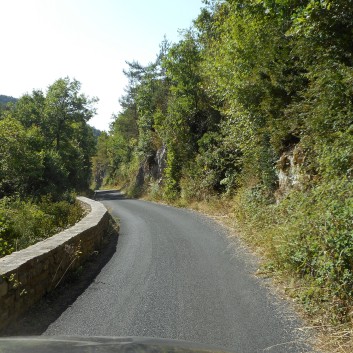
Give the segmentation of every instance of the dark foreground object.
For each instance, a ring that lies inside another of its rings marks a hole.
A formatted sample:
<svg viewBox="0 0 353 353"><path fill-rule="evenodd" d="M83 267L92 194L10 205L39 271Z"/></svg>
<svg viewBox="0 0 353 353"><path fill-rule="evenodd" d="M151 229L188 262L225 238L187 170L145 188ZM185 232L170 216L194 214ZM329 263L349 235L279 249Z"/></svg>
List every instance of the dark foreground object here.
<svg viewBox="0 0 353 353"><path fill-rule="evenodd" d="M226 352L225 349L182 341L150 338L122 337L66 337L29 337L7 338L0 339L0 353L64 353L68 352L73 353L148 353L163 353L167 352L180 353L187 353Z"/></svg>

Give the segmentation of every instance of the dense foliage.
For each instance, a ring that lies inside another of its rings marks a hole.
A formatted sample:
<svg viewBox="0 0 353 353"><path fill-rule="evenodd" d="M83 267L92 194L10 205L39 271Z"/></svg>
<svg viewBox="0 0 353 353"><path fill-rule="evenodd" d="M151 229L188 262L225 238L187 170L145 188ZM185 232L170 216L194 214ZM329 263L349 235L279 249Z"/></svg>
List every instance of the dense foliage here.
<svg viewBox="0 0 353 353"><path fill-rule="evenodd" d="M273 270L289 273L297 279L307 281L298 294L310 312L313 302L324 308L329 322L350 321L349 311L353 303L353 233L351 227L352 214L353 108L353 48L351 41L353 33L353 2L345 0L207 0L192 28L183 32L181 40L177 43L163 42L156 61L146 66L131 62L125 73L129 79L126 95L121 99L122 111L117 116L108 135L101 135L95 163L95 173L99 186L103 182L125 184L135 193L146 191L167 199L205 200L215 196L232 198L236 217L250 241L267 249Z"/></svg>
<svg viewBox="0 0 353 353"><path fill-rule="evenodd" d="M96 140L91 127L86 123L96 113L93 105L97 99L91 99L80 93L80 82L65 78L58 80L48 87L47 92L37 91L25 95L0 110L0 256L5 255L16 249L20 249L54 233L59 229L74 223L82 216L82 212L70 192L87 190L90 182L91 172L91 159L95 151Z"/></svg>
<svg viewBox="0 0 353 353"><path fill-rule="evenodd" d="M14 251L23 249L53 235L74 224L85 214L79 203L75 200L74 195L65 195L60 201L52 199L51 195L41 196L41 199L35 202L30 200L22 200L17 197L5 197L0 200L0 257L10 254Z"/></svg>
<svg viewBox="0 0 353 353"><path fill-rule="evenodd" d="M0 154L1 158L0 173L0 197L12 195L16 192L23 196L28 195L38 195L50 193L59 194L68 189L74 189L78 190L87 188L90 178L91 157L95 149L95 141L91 127L86 122L95 114L92 105L95 102L80 94L80 85L78 81L66 78L58 80L48 88L46 95L39 91L24 95L9 109L2 113L0 119Z"/></svg>

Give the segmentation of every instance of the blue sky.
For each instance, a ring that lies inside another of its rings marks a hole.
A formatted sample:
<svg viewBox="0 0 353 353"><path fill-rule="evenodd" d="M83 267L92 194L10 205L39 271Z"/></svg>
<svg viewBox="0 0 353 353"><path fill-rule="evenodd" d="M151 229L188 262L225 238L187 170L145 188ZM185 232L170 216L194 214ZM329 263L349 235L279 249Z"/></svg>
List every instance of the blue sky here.
<svg viewBox="0 0 353 353"><path fill-rule="evenodd" d="M89 122L100 130L108 130L111 115L119 111L119 99L127 82L121 71L126 67L125 61L137 60L143 64L153 61L158 53L160 43L165 34L168 40L175 42L179 40L178 30L188 28L199 13L202 6L202 0L0 0L1 19L0 23L1 43L2 48L0 58L1 75L0 80L0 93L17 97L34 89L44 90L58 78L67 76L78 79L82 84L82 91L89 96L97 96L100 100L98 106L98 115Z"/></svg>

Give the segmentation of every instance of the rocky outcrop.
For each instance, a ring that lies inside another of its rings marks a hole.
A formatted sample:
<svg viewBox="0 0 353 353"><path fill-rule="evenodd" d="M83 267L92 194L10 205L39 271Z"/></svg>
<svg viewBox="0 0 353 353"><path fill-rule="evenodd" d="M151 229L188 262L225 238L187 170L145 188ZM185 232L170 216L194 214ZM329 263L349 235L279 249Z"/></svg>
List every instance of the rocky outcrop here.
<svg viewBox="0 0 353 353"><path fill-rule="evenodd" d="M155 160L156 160L157 165L157 169L156 180L161 181L162 179L164 170L166 167L167 149L165 145L164 145L157 151Z"/></svg>
<svg viewBox="0 0 353 353"><path fill-rule="evenodd" d="M276 168L276 172L278 177L278 189L276 193L276 199L279 200L284 196L290 191L294 189L302 189L304 181L308 178L303 169L303 167L305 160L305 154L300 145L296 145L289 150L285 152L283 152L280 158L277 162Z"/></svg>
<svg viewBox="0 0 353 353"><path fill-rule="evenodd" d="M158 183L162 183L163 172L166 166L166 162L167 150L165 145L157 150L155 154L148 157L141 165L139 169L138 173L136 177L136 186L141 187L147 182L152 180L154 181L158 181Z"/></svg>

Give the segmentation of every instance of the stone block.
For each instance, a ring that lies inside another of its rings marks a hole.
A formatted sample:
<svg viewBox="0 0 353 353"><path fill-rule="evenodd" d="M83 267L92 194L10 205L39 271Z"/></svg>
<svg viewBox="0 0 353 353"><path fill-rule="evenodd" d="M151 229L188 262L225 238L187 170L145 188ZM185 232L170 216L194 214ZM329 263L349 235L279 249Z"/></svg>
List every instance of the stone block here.
<svg viewBox="0 0 353 353"><path fill-rule="evenodd" d="M4 296L8 293L8 289L9 287L7 282L6 281L2 281L4 282L0 283L0 297Z"/></svg>
<svg viewBox="0 0 353 353"><path fill-rule="evenodd" d="M9 317L9 310L7 309L5 309L0 311L0 327L4 326L4 322L5 324L6 322Z"/></svg>
<svg viewBox="0 0 353 353"><path fill-rule="evenodd" d="M66 270L74 258L74 254L79 245L82 253L79 257L75 259L75 263L70 267L70 271L82 264L87 257L101 244L101 239L108 227L110 217L104 206L100 203L84 198L79 198L80 202L84 202L91 211L86 217L71 228L66 230L28 248L14 253L1 259L0 262L0 329L6 326L8 322L12 321L33 305L46 293L53 289L60 280ZM9 282L10 274L14 274L13 280Z"/></svg>
<svg viewBox="0 0 353 353"><path fill-rule="evenodd" d="M13 310L15 303L15 296L11 295L6 295L8 296L3 297L0 302L0 307L3 307L7 309L11 312Z"/></svg>
<svg viewBox="0 0 353 353"><path fill-rule="evenodd" d="M24 285L26 284L28 280L28 276L29 272L21 271L19 274L19 282L22 282L20 283Z"/></svg>

